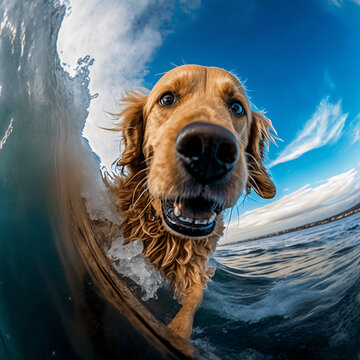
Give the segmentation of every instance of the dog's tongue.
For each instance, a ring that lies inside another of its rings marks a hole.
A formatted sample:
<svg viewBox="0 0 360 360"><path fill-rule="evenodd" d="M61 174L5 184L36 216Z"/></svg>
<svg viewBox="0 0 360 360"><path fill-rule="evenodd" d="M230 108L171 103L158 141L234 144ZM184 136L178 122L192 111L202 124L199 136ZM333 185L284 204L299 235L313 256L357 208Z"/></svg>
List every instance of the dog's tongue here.
<svg viewBox="0 0 360 360"><path fill-rule="evenodd" d="M207 220L212 222L215 218L216 217L216 213L210 209L200 202L188 202L186 203L180 203L174 204L174 214L179 217L181 217L187 219L195 219L200 221L204 221Z"/></svg>

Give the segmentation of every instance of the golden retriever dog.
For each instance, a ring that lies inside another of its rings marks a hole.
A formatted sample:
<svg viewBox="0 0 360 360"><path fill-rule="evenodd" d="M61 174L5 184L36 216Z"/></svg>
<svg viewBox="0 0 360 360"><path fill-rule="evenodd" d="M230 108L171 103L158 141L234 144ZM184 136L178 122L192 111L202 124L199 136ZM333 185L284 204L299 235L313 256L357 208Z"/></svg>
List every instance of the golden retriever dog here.
<svg viewBox="0 0 360 360"><path fill-rule="evenodd" d="M223 233L222 213L225 209L233 207L244 191L248 194L252 187L262 198L272 198L275 194L275 188L262 163L264 155L264 144L274 139L271 134L272 124L263 114L252 110L240 81L232 74L220 68L195 65L184 65L173 69L163 76L149 93L132 92L122 100L123 110L117 115L121 121L116 129L122 133L124 145L122 156L118 163L123 172L111 187L119 199L118 208L124 213L124 220L121 226L126 244L139 238L143 243L143 253L170 283L181 300L182 308L167 327L186 340L191 336L194 315L202 300L203 290L214 271L207 268L208 256L214 251L218 240Z"/></svg>

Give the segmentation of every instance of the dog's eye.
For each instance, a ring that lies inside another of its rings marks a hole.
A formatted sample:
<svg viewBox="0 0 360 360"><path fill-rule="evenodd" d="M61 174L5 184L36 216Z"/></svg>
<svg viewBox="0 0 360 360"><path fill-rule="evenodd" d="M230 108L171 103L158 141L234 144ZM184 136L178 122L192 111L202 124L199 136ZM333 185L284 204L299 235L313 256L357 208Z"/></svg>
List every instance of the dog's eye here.
<svg viewBox="0 0 360 360"><path fill-rule="evenodd" d="M244 113L245 112L244 109L240 103L236 101L235 101L230 104L230 109L231 107L232 112L238 116L242 116Z"/></svg>
<svg viewBox="0 0 360 360"><path fill-rule="evenodd" d="M162 95L159 100L159 104L162 106L166 106L171 105L174 103L175 103L175 95L172 93L166 93Z"/></svg>

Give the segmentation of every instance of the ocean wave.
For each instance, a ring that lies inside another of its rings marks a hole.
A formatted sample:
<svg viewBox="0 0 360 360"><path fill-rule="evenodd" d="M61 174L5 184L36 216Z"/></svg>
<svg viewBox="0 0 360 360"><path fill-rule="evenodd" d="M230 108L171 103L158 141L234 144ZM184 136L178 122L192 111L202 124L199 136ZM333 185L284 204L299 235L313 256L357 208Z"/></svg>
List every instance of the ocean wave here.
<svg viewBox="0 0 360 360"><path fill-rule="evenodd" d="M204 304L204 308L214 311L221 317L234 321L240 321L254 323L271 316L285 316L289 318L308 302L313 302L320 297L318 292L307 288L307 284L294 284L290 281L283 281L278 283L268 291L266 291L266 295L261 299L249 305L244 305L240 303L239 296L233 294L224 296L226 294L218 292L209 296Z"/></svg>
<svg viewBox="0 0 360 360"><path fill-rule="evenodd" d="M223 359L238 358L238 354L249 354L248 359L300 358L335 359L343 358L357 360L360 353L360 326L360 258L359 227L360 213L335 222L296 232L252 242L220 247L216 252L216 272L205 294L204 301L195 319L196 333L193 341L199 346L211 349Z"/></svg>
<svg viewBox="0 0 360 360"><path fill-rule="evenodd" d="M124 278L117 274L106 256L102 246L110 233L108 221L119 224L121 219L113 200L103 184L99 169L99 159L91 150L88 143L81 135L90 104L96 100L89 88L93 58L86 53L81 55L71 76L62 68L56 48L59 30L68 11L56 1L4 0L0 2L0 156L1 240L0 263L0 358L25 359L59 358L66 359L93 359L118 357L133 358L141 356L140 349L145 349L149 357L160 358L175 354L193 354L193 349L187 344L177 341L158 319L173 305L171 295L165 293L168 305L160 302L156 309L159 316L155 317L140 300L143 294L137 297L138 288L125 282ZM151 274L146 279L154 297L154 289L149 283L149 278L159 280ZM127 253L125 249L116 252L117 260ZM73 32L73 41L79 40ZM124 273L132 269L121 269Z"/></svg>

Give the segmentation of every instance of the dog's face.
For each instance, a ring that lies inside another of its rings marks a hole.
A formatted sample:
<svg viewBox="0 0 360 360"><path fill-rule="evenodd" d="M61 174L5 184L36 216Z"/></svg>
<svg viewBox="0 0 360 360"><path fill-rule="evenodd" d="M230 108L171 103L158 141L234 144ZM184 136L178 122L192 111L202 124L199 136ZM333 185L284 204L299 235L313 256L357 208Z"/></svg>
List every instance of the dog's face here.
<svg viewBox="0 0 360 360"><path fill-rule="evenodd" d="M223 69L194 65L186 65L175 68L163 76L148 95L135 95L126 99L128 106L121 114L123 118L122 129L126 148L119 163L130 167L140 159L146 164L146 185L153 201L152 205L168 230L182 237L192 237L196 238L208 236L214 231L218 215L225 209L233 206L246 188L249 193L251 186L261 196L268 198L275 196L275 188L262 165L264 141L270 139L269 129L272 123L260 113L255 113L251 109L243 87L236 77ZM131 171L136 171L137 165Z"/></svg>

